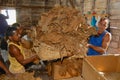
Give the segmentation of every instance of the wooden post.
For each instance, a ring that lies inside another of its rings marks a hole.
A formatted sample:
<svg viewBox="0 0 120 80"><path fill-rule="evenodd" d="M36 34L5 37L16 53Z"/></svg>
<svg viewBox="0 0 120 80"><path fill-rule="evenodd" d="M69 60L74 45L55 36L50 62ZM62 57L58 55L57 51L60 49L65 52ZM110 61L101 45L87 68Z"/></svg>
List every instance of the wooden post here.
<svg viewBox="0 0 120 80"><path fill-rule="evenodd" d="M106 9L106 14L108 14L107 18L108 17L109 19L110 15L110 0L107 0L106 6L107 4ZM109 25L107 29L107 31L111 32L110 31L110 22Z"/></svg>
<svg viewBox="0 0 120 80"><path fill-rule="evenodd" d="M69 0L70 3L73 8L75 8L75 6L73 0Z"/></svg>
<svg viewBox="0 0 120 80"><path fill-rule="evenodd" d="M91 11L93 12L95 9L95 0L92 0L92 6Z"/></svg>
<svg viewBox="0 0 120 80"><path fill-rule="evenodd" d="M81 12L83 15L84 11L84 0L81 0L80 4L81 6Z"/></svg>

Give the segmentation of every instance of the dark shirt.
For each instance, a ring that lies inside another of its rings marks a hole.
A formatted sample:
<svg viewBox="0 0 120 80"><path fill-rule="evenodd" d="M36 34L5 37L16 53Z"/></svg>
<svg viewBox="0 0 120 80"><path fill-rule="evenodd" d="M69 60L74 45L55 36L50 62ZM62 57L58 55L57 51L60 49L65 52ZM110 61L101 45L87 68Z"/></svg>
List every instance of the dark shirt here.
<svg viewBox="0 0 120 80"><path fill-rule="evenodd" d="M8 24L6 20L6 16L5 16L2 14L0 14L0 35L6 34L5 33L8 27Z"/></svg>
<svg viewBox="0 0 120 80"><path fill-rule="evenodd" d="M0 75L3 74L5 74L5 72L0 66ZM1 55L1 52L0 55L0 60L3 64L4 62L4 61Z"/></svg>
<svg viewBox="0 0 120 80"><path fill-rule="evenodd" d="M4 38L2 39L1 40L0 48L3 50L7 50L8 45L6 40Z"/></svg>

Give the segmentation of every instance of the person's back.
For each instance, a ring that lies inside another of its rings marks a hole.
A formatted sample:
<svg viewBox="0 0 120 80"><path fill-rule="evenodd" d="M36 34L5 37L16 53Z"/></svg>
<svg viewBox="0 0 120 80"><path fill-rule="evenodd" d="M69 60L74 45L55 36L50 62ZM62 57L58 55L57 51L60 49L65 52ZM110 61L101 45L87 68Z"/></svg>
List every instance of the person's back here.
<svg viewBox="0 0 120 80"><path fill-rule="evenodd" d="M7 12L7 16L4 15L0 13L0 34L1 36L4 35L8 27L8 24L6 20L8 17L9 19L8 14Z"/></svg>

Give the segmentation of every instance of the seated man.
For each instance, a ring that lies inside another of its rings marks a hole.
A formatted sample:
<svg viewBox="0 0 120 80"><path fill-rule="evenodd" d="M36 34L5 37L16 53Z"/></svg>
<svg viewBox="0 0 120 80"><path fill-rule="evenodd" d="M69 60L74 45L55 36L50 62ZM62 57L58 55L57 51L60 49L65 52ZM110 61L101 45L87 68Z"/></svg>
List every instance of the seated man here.
<svg viewBox="0 0 120 80"><path fill-rule="evenodd" d="M99 22L97 28L98 26L97 35L91 36L88 43L90 44L87 45L89 49L88 50L87 56L88 55L100 55L105 54L108 47L110 43L111 39L111 33L110 33L107 31L106 30L108 26L109 22L110 21L106 18L101 18Z"/></svg>
<svg viewBox="0 0 120 80"><path fill-rule="evenodd" d="M9 57L10 64L9 68L10 72L15 73L21 73L25 72L25 70L24 65L25 65L36 60L37 58L38 60L38 56L36 55L35 55L31 57L26 59L22 49L22 46L20 44L20 37L21 37L19 33L18 33L16 28L12 27L9 27L7 30L6 36L7 36L9 41L8 42Z"/></svg>

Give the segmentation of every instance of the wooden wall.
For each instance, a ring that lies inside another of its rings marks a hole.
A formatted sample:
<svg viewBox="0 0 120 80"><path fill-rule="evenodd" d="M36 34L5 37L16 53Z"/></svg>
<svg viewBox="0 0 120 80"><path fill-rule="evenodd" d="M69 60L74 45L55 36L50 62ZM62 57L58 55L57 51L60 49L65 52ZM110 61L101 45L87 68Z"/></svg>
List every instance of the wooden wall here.
<svg viewBox="0 0 120 80"><path fill-rule="evenodd" d="M108 50L108 52L113 54L118 53L120 54L120 0L110 0L110 6L111 4L110 8L110 12L111 16L110 15L111 25L110 23L111 28L111 32L113 37L112 36L112 41Z"/></svg>
<svg viewBox="0 0 120 80"><path fill-rule="evenodd" d="M9 8L7 9L12 8L16 9L17 17L17 22L18 22L26 26L36 25L37 24L39 19L40 19L41 14L47 11L53 7L55 3L54 4L55 0L0 0L0 5L1 3L0 7L5 8Z"/></svg>
<svg viewBox="0 0 120 80"><path fill-rule="evenodd" d="M27 0L26 1L28 2L23 2L23 5L22 6L24 7L20 8L17 9L18 13L17 16L18 14L18 22L19 22L27 26L32 25L37 25L38 21L39 19L40 21L40 18L41 14L47 11L53 7L54 5L54 4L53 0L29 0L31 1Z"/></svg>

